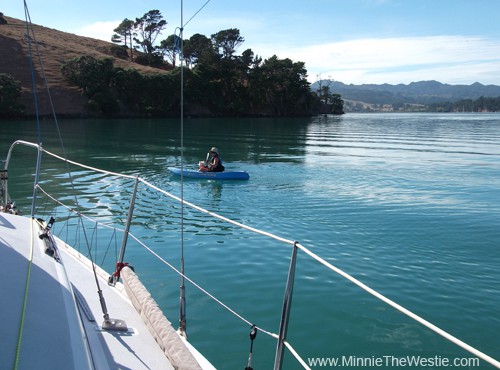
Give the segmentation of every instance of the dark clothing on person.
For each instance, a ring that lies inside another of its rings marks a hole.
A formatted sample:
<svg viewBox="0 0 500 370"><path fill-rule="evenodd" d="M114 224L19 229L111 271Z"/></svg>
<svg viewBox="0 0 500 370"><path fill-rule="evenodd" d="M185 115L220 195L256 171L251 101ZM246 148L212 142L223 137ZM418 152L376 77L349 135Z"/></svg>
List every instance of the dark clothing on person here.
<svg viewBox="0 0 500 370"><path fill-rule="evenodd" d="M211 157L209 162L212 163L214 162L214 159L216 155L218 158L217 165L209 170L209 172L223 172L225 168L222 163L222 160L218 154L212 154L212 157Z"/></svg>

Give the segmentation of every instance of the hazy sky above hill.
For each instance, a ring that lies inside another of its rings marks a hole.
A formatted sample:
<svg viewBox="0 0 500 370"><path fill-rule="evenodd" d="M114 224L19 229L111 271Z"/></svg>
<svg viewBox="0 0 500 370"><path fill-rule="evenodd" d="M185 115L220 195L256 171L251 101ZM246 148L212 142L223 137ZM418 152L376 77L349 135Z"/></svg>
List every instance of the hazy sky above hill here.
<svg viewBox="0 0 500 370"><path fill-rule="evenodd" d="M407 83L425 80L433 80L453 84L470 84L474 82L500 85L500 0L331 0L254 0L250 1L222 0L184 0L185 39L198 32L207 36L228 28L238 28L245 41L237 53L249 48L264 59L276 54L279 58L305 62L310 81L314 82L318 75L349 84L376 83ZM27 0L32 22L63 31L110 41L113 30L125 18L134 19L153 9L160 10L168 24L161 39L165 38L181 25L180 12L180 1L140 0L90 0L82 1L52 0ZM23 1L10 0L2 3L0 9L5 15L21 19L25 19ZM199 14L188 22L191 17L204 6Z"/></svg>

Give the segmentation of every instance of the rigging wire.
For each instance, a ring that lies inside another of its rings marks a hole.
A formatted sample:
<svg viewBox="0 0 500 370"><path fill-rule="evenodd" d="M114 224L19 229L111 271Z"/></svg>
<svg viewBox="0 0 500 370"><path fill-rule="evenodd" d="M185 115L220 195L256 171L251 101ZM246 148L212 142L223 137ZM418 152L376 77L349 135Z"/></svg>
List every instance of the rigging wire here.
<svg viewBox="0 0 500 370"><path fill-rule="evenodd" d="M184 206L184 62L184 39L183 34L185 26L200 13L203 8L211 1L207 0L203 6L184 24L183 4L183 0L181 0L180 21L179 36L174 38L174 50L179 49L180 69L180 121L181 131L180 135L181 173L180 198L181 198L181 241L180 264L181 279L180 284L179 328L178 333L187 339L186 322L186 306L185 285L184 272L185 274L184 257L184 211L185 207ZM177 45L180 41L180 46Z"/></svg>
<svg viewBox="0 0 500 370"><path fill-rule="evenodd" d="M41 145L42 143L40 121L39 116L39 112L37 92L37 88L35 75L32 55L33 55L32 51L32 47L30 30L29 25L31 25L31 19L26 1L24 0L25 21L26 29L26 35L28 47L28 51L30 67L34 100L35 114L37 126L38 140L38 144ZM34 31L33 33L33 38L36 46L36 40L34 37Z"/></svg>
<svg viewBox="0 0 500 370"><path fill-rule="evenodd" d="M184 25L184 27L188 24L189 24L190 21L198 15L211 0L207 0L203 6L196 12L194 14Z"/></svg>
<svg viewBox="0 0 500 370"><path fill-rule="evenodd" d="M31 19L29 13L28 7L26 1L24 1L25 20L26 28L26 35L28 47L28 52L32 83L33 94L38 137L38 142L39 148L42 146L42 140L39 113L37 90L36 80L34 71L32 47L30 31L29 25L31 25ZM34 218L36 206L37 192L37 185L39 181L40 170L41 160L41 153L40 148L38 152L34 182L32 197L31 217ZM36 40L34 37L34 31L33 33L33 37L36 46Z"/></svg>
<svg viewBox="0 0 500 370"><path fill-rule="evenodd" d="M181 144L181 187L180 191L181 199L184 199L184 178L183 174L184 166L184 66L183 43L183 32L184 28L183 19L183 0L181 0L181 26L179 30L180 48L179 56L180 60L180 93L181 97L180 108L181 131L180 136ZM184 269L184 203L181 201L181 252L180 261L181 279L180 283L179 326L179 334L187 338L186 323L186 303L185 292Z"/></svg>
<svg viewBox="0 0 500 370"><path fill-rule="evenodd" d="M41 54L38 47L33 26L26 1L24 0L25 19L26 27L26 35L28 44L30 68L33 86L35 111L38 135L38 151L37 166L35 176L35 183L33 189L33 194L31 216L33 219L35 213L38 184L39 182L42 148L42 138L40 122L40 117L38 103L36 81L34 72L35 70L33 63L33 53L31 45L31 37L33 40L41 71L42 77L45 82L46 87L51 109L59 137L61 148L63 152L63 158L67 157L60 129L47 80L41 58ZM92 263L92 267L104 319L103 327L109 324L110 320L103 294L99 284L91 249L85 228L82 221L82 229L89 257ZM74 181L69 166L69 162L65 161L70 184L74 197L76 208L79 210L80 206L76 194ZM77 216L81 219L81 212L77 211ZM108 329L114 330L112 327Z"/></svg>

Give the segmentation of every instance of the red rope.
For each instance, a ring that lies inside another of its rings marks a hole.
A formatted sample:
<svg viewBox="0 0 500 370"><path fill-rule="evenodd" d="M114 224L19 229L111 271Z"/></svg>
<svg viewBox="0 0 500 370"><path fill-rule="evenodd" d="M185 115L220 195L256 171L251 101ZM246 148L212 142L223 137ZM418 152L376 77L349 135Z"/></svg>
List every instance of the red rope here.
<svg viewBox="0 0 500 370"><path fill-rule="evenodd" d="M123 268L124 267L129 266L129 263L123 262L116 262L116 271L112 274L117 282L120 277L120 273Z"/></svg>

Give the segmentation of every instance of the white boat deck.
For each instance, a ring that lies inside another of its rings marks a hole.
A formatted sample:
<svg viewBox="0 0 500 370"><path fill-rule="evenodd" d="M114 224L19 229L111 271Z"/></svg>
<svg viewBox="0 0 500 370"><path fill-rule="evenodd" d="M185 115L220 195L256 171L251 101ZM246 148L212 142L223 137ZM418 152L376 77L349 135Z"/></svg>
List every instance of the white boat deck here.
<svg viewBox="0 0 500 370"><path fill-rule="evenodd" d="M65 274L63 266L44 253L44 243L39 239L31 219L7 214L0 214L0 291L2 295L2 306L0 310L3 324L0 340L0 356L2 369L14 368L17 353L19 369L51 368L70 369L85 369L91 367L91 360L88 351L76 349L85 347L79 318ZM22 331L22 335L18 351L19 336ZM32 254L32 264L28 263ZM26 301L24 315L22 309Z"/></svg>
<svg viewBox="0 0 500 370"><path fill-rule="evenodd" d="M120 283L113 287L106 284L109 274L98 268L98 279L105 298L110 318L124 320L129 330L122 332L105 331L101 327L104 319L90 262L73 249L64 245L58 240L58 251L62 264L45 253L45 244L38 236L38 226L30 218L1 213L0 218L0 291L2 295L2 304L0 308L4 325L0 337L0 369L13 368L18 355L18 369L93 369L175 369L152 335L129 299ZM22 335L21 343L17 352L20 331ZM205 362L203 368L213 368L209 363ZM23 315L23 304L26 300L26 309ZM29 288L25 299L25 286ZM29 270L31 252L32 265Z"/></svg>
<svg viewBox="0 0 500 370"><path fill-rule="evenodd" d="M94 362L104 367L126 369L175 369L167 360L165 355L149 332L139 315L122 289L122 285L118 283L114 288L107 284L108 274L99 268L98 276L100 287L103 293L110 318L125 320L128 330L124 332L116 331L106 331L101 328L104 319L91 266L85 263L87 259L62 244L58 243L59 251L67 272L68 277L71 282L76 293L79 307L82 312L83 323L92 351L92 355Z"/></svg>

